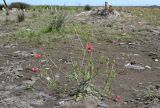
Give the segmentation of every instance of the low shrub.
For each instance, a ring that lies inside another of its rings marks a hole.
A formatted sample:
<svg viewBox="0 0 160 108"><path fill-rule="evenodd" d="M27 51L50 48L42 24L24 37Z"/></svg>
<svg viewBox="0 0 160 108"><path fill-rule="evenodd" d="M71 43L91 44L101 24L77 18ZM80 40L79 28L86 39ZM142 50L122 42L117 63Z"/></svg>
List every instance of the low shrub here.
<svg viewBox="0 0 160 108"><path fill-rule="evenodd" d="M65 18L65 16L63 12L59 13L58 13L54 15L53 15L52 19L49 24L45 31L46 32L55 32L53 31L59 32L62 28L64 24Z"/></svg>
<svg viewBox="0 0 160 108"><path fill-rule="evenodd" d="M84 8L85 11L88 11L92 9L90 5L86 5Z"/></svg>
<svg viewBox="0 0 160 108"><path fill-rule="evenodd" d="M18 12L17 10L17 22L21 22L25 20L25 15L23 10L19 10Z"/></svg>
<svg viewBox="0 0 160 108"><path fill-rule="evenodd" d="M20 2L14 2L15 3L11 3L9 6L10 9L14 8L21 9L26 9L30 7L30 5L26 3Z"/></svg>

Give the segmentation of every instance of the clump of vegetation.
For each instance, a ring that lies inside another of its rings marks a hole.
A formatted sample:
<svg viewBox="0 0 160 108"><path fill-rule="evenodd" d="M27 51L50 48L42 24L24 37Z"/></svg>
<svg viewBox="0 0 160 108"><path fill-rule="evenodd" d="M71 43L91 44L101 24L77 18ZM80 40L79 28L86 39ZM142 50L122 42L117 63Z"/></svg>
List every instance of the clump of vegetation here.
<svg viewBox="0 0 160 108"><path fill-rule="evenodd" d="M25 15L23 10L19 10L18 12L17 10L17 22L21 22L25 20Z"/></svg>
<svg viewBox="0 0 160 108"><path fill-rule="evenodd" d="M41 37L39 36L41 36L39 32L29 29L23 29L15 33L16 39L21 39L21 41L30 42L32 42L35 43L33 42L40 43Z"/></svg>
<svg viewBox="0 0 160 108"><path fill-rule="evenodd" d="M26 3L20 2L14 2L15 3L11 3L9 6L10 9L14 8L21 9L26 9L30 7L30 5Z"/></svg>
<svg viewBox="0 0 160 108"><path fill-rule="evenodd" d="M99 63L103 64L106 66L106 70L103 70L104 72L98 67L95 66L94 64L95 64L93 56L93 49L94 49L92 44L88 42L84 48L86 49L82 49L82 51L83 55L82 60L80 65L77 61L71 60L72 62L72 71L70 76L71 80L72 81L76 83L76 86L72 88L75 88L69 91L71 91L69 95L72 96L74 96L76 101L82 100L83 99L88 96L95 96L100 99L101 99L105 96L109 95L110 93L111 88L111 84L113 80L115 77L114 62L112 62L108 59L104 59L104 57L100 57L100 59L98 65L99 67ZM103 85L98 86L93 83L92 81L96 80L96 77L103 73L105 77L104 83L101 84Z"/></svg>
<svg viewBox="0 0 160 108"><path fill-rule="evenodd" d="M65 18L65 16L63 12L61 12L61 13L53 15L52 19L49 25L46 29L45 32L55 32L53 31L59 32L62 28L64 24Z"/></svg>
<svg viewBox="0 0 160 108"><path fill-rule="evenodd" d="M146 88L146 90L144 92L144 98L148 99L152 99L160 97L159 96L159 95L156 89L155 90L151 88Z"/></svg>
<svg viewBox="0 0 160 108"><path fill-rule="evenodd" d="M86 5L84 8L85 11L88 11L92 9L90 5Z"/></svg>
<svg viewBox="0 0 160 108"><path fill-rule="evenodd" d="M110 62L110 60L108 59L104 60L103 56L99 61L100 64L104 64L106 67L106 69L102 71L100 68L95 66L95 64L93 56L92 57L93 53L94 47L92 43L87 43L85 47L81 41L82 48L83 58L82 56L82 61L78 62L80 61L75 60L71 57L70 63L71 65L71 70L69 74L65 76L61 76L62 77L71 83L75 82L72 84L71 89L69 86L69 88L64 85L60 82L59 77L60 77L59 73L63 72L62 71L61 68L62 70L61 66L56 64L56 62L44 53L44 54L37 53L34 57L37 59L36 63L34 63L34 65L31 69L33 73L38 75L40 77L40 81L50 90L53 90L54 93L59 87L66 91L67 95L74 97L75 101L79 101L84 99L89 96L94 96L100 99L101 99L105 96L109 95L110 93L111 84L113 80L115 77L114 62ZM97 76L101 74L103 74L103 75L105 79L103 82L101 86L98 86L93 83L93 81L95 81ZM48 63L49 64L47 68L44 68L40 62L39 59L45 59L46 63ZM57 71L53 71L52 69L57 69Z"/></svg>

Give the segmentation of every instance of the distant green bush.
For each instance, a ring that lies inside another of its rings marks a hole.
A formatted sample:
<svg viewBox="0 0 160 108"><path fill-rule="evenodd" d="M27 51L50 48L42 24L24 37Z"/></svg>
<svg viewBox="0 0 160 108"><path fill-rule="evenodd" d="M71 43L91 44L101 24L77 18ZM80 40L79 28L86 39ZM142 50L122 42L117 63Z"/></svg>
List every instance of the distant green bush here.
<svg viewBox="0 0 160 108"><path fill-rule="evenodd" d="M85 11L88 11L92 9L90 5L86 5L84 8Z"/></svg>
<svg viewBox="0 0 160 108"><path fill-rule="evenodd" d="M20 2L14 2L15 3L11 3L9 6L10 9L14 8L21 9L26 9L30 7L30 5L26 3Z"/></svg>

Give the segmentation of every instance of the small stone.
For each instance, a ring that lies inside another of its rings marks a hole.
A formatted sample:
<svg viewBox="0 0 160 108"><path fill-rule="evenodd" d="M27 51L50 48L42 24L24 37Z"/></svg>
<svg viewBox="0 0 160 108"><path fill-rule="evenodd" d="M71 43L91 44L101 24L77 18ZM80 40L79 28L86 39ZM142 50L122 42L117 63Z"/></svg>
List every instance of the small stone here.
<svg viewBox="0 0 160 108"><path fill-rule="evenodd" d="M39 62L44 63L46 62L46 60L42 60Z"/></svg>
<svg viewBox="0 0 160 108"><path fill-rule="evenodd" d="M126 43L123 42L119 43L119 45L126 45L124 44Z"/></svg>
<svg viewBox="0 0 160 108"><path fill-rule="evenodd" d="M135 56L141 56L138 54L132 54Z"/></svg>
<svg viewBox="0 0 160 108"><path fill-rule="evenodd" d="M138 101L142 99L140 98L136 98L137 99L134 99Z"/></svg>
<svg viewBox="0 0 160 108"><path fill-rule="evenodd" d="M20 53L20 51L16 51L13 53L18 54Z"/></svg>
<svg viewBox="0 0 160 108"><path fill-rule="evenodd" d="M124 102L125 105L129 104L127 103L129 102Z"/></svg>
<svg viewBox="0 0 160 108"><path fill-rule="evenodd" d="M137 43L127 43L130 45L135 45Z"/></svg>
<svg viewBox="0 0 160 108"><path fill-rule="evenodd" d="M15 89L16 91L24 89L26 86L22 85L18 85L20 86L16 86Z"/></svg>
<svg viewBox="0 0 160 108"><path fill-rule="evenodd" d="M1 81L2 84L5 84L5 81Z"/></svg>
<svg viewBox="0 0 160 108"><path fill-rule="evenodd" d="M3 47L7 49L10 48L14 48L18 45L14 44L9 44L11 45L4 45Z"/></svg>
<svg viewBox="0 0 160 108"><path fill-rule="evenodd" d="M148 55L148 56L157 57L157 54L154 52L150 52Z"/></svg>
<svg viewBox="0 0 160 108"><path fill-rule="evenodd" d="M131 63L129 63L125 65L125 68L130 69L140 70L144 70L146 68L144 67L143 66Z"/></svg>
<svg viewBox="0 0 160 108"><path fill-rule="evenodd" d="M31 79L23 81L23 83L29 85L27 84L32 85L36 82L36 80L40 79L37 77L32 76Z"/></svg>
<svg viewBox="0 0 160 108"><path fill-rule="evenodd" d="M151 67L147 65L146 64L145 68L150 69L151 69Z"/></svg>
<svg viewBox="0 0 160 108"><path fill-rule="evenodd" d="M19 74L21 75L17 75L18 78L21 78L25 75Z"/></svg>
<svg viewBox="0 0 160 108"><path fill-rule="evenodd" d="M38 106L36 105L40 106L44 104L44 103L43 99L35 100L36 99L32 100L33 101L29 104L32 106Z"/></svg>
<svg viewBox="0 0 160 108"><path fill-rule="evenodd" d="M26 31L31 31L33 29L27 28Z"/></svg>
<svg viewBox="0 0 160 108"><path fill-rule="evenodd" d="M49 70L51 68L45 68L45 70Z"/></svg>
<svg viewBox="0 0 160 108"><path fill-rule="evenodd" d="M60 77L59 74L56 74L55 76L55 80L59 80Z"/></svg>
<svg viewBox="0 0 160 108"><path fill-rule="evenodd" d="M23 71L23 68L21 67L19 67L15 70L19 71Z"/></svg>
<svg viewBox="0 0 160 108"><path fill-rule="evenodd" d="M156 62L160 61L158 59L154 59L155 63Z"/></svg>
<svg viewBox="0 0 160 108"><path fill-rule="evenodd" d="M36 82L35 81L27 80L25 81L23 81L23 83L29 85L27 84L32 85Z"/></svg>
<svg viewBox="0 0 160 108"><path fill-rule="evenodd" d="M143 83L138 83L139 85L143 85Z"/></svg>
<svg viewBox="0 0 160 108"><path fill-rule="evenodd" d="M98 103L97 107L100 108L109 108L109 107L106 103L102 102Z"/></svg>
<svg viewBox="0 0 160 108"><path fill-rule="evenodd" d="M44 93L45 92L40 92L35 94L39 97L41 97L46 100L52 97L50 96L49 95Z"/></svg>
<svg viewBox="0 0 160 108"><path fill-rule="evenodd" d="M61 106L65 104L65 102L63 101L61 101L57 103Z"/></svg>
<svg viewBox="0 0 160 108"><path fill-rule="evenodd" d="M46 80L50 81L52 79L50 77L46 77Z"/></svg>
<svg viewBox="0 0 160 108"><path fill-rule="evenodd" d="M25 51L15 51L14 54L18 54L16 55L27 57L31 55Z"/></svg>

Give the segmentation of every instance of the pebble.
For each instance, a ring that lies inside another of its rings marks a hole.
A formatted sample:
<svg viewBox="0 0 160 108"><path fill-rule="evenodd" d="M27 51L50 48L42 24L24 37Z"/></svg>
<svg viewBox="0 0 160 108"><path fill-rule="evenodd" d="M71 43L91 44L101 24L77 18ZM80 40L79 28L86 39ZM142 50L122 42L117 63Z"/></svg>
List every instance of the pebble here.
<svg viewBox="0 0 160 108"><path fill-rule="evenodd" d="M160 60L156 59L153 61L157 62Z"/></svg>
<svg viewBox="0 0 160 108"><path fill-rule="evenodd" d="M48 62L45 60L40 60L41 64L42 63Z"/></svg>
<svg viewBox="0 0 160 108"><path fill-rule="evenodd" d="M40 100L35 99L31 101L33 102L30 103L31 106L38 106L36 105L40 106L44 104L44 103L43 99L38 99Z"/></svg>
<svg viewBox="0 0 160 108"><path fill-rule="evenodd" d="M45 70L49 70L51 68L45 68Z"/></svg>
<svg viewBox="0 0 160 108"><path fill-rule="evenodd" d="M1 81L2 84L5 84L5 81Z"/></svg>
<svg viewBox="0 0 160 108"><path fill-rule="evenodd" d="M25 84L33 85L36 81L37 80L40 78L32 76L30 80L26 80L22 82Z"/></svg>
<svg viewBox="0 0 160 108"><path fill-rule="evenodd" d="M21 78L25 75L19 74L21 75L17 75L18 78Z"/></svg>
<svg viewBox="0 0 160 108"><path fill-rule="evenodd" d="M125 65L125 68L132 69L140 70L144 70L146 68L140 65L134 64L133 65L130 63L129 63Z"/></svg>
<svg viewBox="0 0 160 108"><path fill-rule="evenodd" d="M27 80L22 82L25 84L33 85L35 82L35 81Z"/></svg>
<svg viewBox="0 0 160 108"><path fill-rule="evenodd" d="M21 67L17 67L16 70L18 71L22 71L25 70Z"/></svg>
<svg viewBox="0 0 160 108"><path fill-rule="evenodd" d="M27 57L31 55L25 51L15 51L14 54L18 54L16 55Z"/></svg>
<svg viewBox="0 0 160 108"><path fill-rule="evenodd" d="M151 69L151 67L147 65L146 64L145 68L150 69Z"/></svg>
<svg viewBox="0 0 160 108"><path fill-rule="evenodd" d="M7 49L12 48L14 48L18 45L16 44L12 44L8 45L4 45L3 47Z"/></svg>
<svg viewBox="0 0 160 108"><path fill-rule="evenodd" d="M137 43L127 43L130 45L135 45Z"/></svg>
<svg viewBox="0 0 160 108"><path fill-rule="evenodd" d="M59 80L60 77L59 74L56 74L55 76L55 80Z"/></svg>
<svg viewBox="0 0 160 108"><path fill-rule="evenodd" d="M65 104L65 102L63 101L61 101L57 103L61 106Z"/></svg>
<svg viewBox="0 0 160 108"><path fill-rule="evenodd" d="M109 107L106 103L102 102L98 103L97 107L100 108L109 108Z"/></svg>
<svg viewBox="0 0 160 108"><path fill-rule="evenodd" d="M138 83L139 85L143 85L143 83Z"/></svg>
<svg viewBox="0 0 160 108"><path fill-rule="evenodd" d="M27 87L23 85L18 85L20 86L16 86L15 89L16 91L21 90L22 90Z"/></svg>

